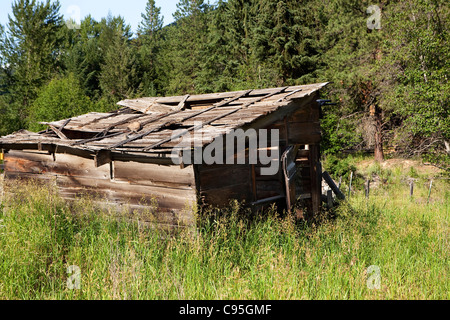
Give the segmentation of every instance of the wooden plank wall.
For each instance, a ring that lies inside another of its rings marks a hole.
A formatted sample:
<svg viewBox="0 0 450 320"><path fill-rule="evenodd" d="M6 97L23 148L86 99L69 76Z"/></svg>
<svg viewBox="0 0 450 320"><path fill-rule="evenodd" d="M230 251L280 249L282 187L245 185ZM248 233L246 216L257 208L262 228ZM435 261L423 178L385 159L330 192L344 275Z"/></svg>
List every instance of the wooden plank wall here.
<svg viewBox="0 0 450 320"><path fill-rule="evenodd" d="M199 192L203 199L203 203L219 207L228 205L231 199L248 202L253 202L285 194L284 179L281 169L274 175L262 175L261 170L264 166L260 164L254 165L197 165ZM299 104L297 110L293 113L264 127L264 129L278 129L280 138L280 157L288 145L301 145L296 161L298 168L299 177L297 181L297 195L306 195L308 206L313 210L317 210L316 199L321 196L316 187L317 179L310 179L317 176L318 146L321 139L321 133L319 120L320 110L314 101L308 104ZM309 149L305 145L312 146L314 157Z"/></svg>
<svg viewBox="0 0 450 320"><path fill-rule="evenodd" d="M317 186L321 185L318 177L321 177L319 160L320 155L321 127L320 129L320 109L313 98L309 103L300 102L297 108L292 114L288 115L282 120L278 120L264 128L269 129L278 129L280 134L280 157L288 145L300 145L296 160L297 168L296 191L297 197L302 196L305 204L312 213L318 213L320 206L320 197L321 189ZM256 184L257 199L259 200L284 193L284 179L281 171L279 175L261 177L257 175Z"/></svg>
<svg viewBox="0 0 450 320"><path fill-rule="evenodd" d="M253 201L252 188L252 176L251 165L247 164L240 165L224 164L214 164L212 165L195 165L197 172L197 183L199 187L200 200L203 205L210 205L213 207L225 207L230 204L230 200L235 199L239 201L244 201L248 204Z"/></svg>
<svg viewBox="0 0 450 320"><path fill-rule="evenodd" d="M297 157L297 161L299 180L297 193L306 194L311 194L311 199L306 202L313 214L317 214L320 210L321 198L321 177L320 154L321 131L320 122L320 107L314 102L306 105L302 106L288 118L289 130L289 143L302 145Z"/></svg>
<svg viewBox="0 0 450 320"><path fill-rule="evenodd" d="M189 225L194 222L193 207L196 203L196 196L195 180L192 166L182 169L177 165L167 166L149 163L114 161L96 168L93 159L84 158L68 154L56 154L55 158L46 152L32 151L18 151L10 150L5 156L5 175L7 179L25 178L46 181L55 181L61 196L66 199L72 200L82 195L87 194L98 197L106 204L117 207L129 209L129 213L136 213L149 212L149 205L158 204L158 208L151 212L158 223L168 225Z"/></svg>
<svg viewBox="0 0 450 320"><path fill-rule="evenodd" d="M321 130L319 121L320 111L318 107L314 103L304 105L299 105L298 109L292 114L286 117L282 120L279 120L266 127L266 129L278 129L280 134L280 157L283 153L288 145L300 145L296 163L297 163L299 177L297 185L297 193L306 194L311 193L311 187L310 152L309 148L305 149L307 145L319 145L321 140ZM282 175L275 175L270 177L266 176L260 180L272 181L274 185L271 195L258 194L258 199L261 199L267 195L274 196L275 194L283 184ZM277 187L275 187L276 181L279 182ZM259 182L257 178L257 186Z"/></svg>

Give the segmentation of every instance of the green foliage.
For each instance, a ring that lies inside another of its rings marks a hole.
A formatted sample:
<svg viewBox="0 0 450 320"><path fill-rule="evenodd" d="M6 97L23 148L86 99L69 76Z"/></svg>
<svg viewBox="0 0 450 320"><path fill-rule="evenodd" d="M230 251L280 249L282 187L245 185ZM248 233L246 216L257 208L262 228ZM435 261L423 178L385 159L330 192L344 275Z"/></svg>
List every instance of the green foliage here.
<svg viewBox="0 0 450 320"><path fill-rule="evenodd" d="M336 179L343 176L343 179L348 179L351 173L356 171L355 162L352 156L341 158L334 155L327 155L323 163L323 167L330 175Z"/></svg>
<svg viewBox="0 0 450 320"><path fill-rule="evenodd" d="M138 31L140 35L145 36L152 38L162 29L163 25L163 21L164 17L161 14L161 8L156 6L155 0L148 0L146 6L145 13L141 13L142 21L139 26L139 30Z"/></svg>
<svg viewBox="0 0 450 320"><path fill-rule="evenodd" d="M102 89L104 95L111 98L111 101L118 101L127 98L132 98L134 94L134 90L136 81L136 70L135 66L136 57L127 44L127 40L117 37L111 47L109 47L105 57L105 63L102 65L100 79L100 86Z"/></svg>
<svg viewBox="0 0 450 320"><path fill-rule="evenodd" d="M43 87L38 96L31 106L28 121L28 126L30 130L38 131L44 127L37 122L46 121L52 121L64 119L83 114L93 110L92 101L85 95L83 90L78 81L73 74L69 74L62 78L59 77L51 80L47 86Z"/></svg>
<svg viewBox="0 0 450 320"><path fill-rule="evenodd" d="M340 111L339 111L334 107L328 109L328 107L324 107L324 115L321 120L321 127L323 131L323 137L321 142L321 146L324 154L329 155L338 153L342 150L349 149L362 142L363 139L361 133L355 131L355 122L348 118L339 116Z"/></svg>
<svg viewBox="0 0 450 320"><path fill-rule="evenodd" d="M52 78L73 75L79 83L85 95L102 110L110 110L118 100L141 96L157 96L215 92L331 81L322 97L338 102L338 106L324 106L322 124L323 134L322 149L325 154L336 154L345 149L378 149L388 147L399 155L408 157L419 156L442 167L449 167L448 150L450 143L449 86L448 75L450 57L448 20L450 11L445 0L378 1L377 5L381 10L381 29L369 30L367 26L369 1L345 0L322 1L266 0L221 0L212 5L202 0L179 0L174 23L164 27L160 9L154 0L148 0L142 14L142 21L135 36L122 17L109 16L97 21L90 16L82 20L80 30L70 30L64 25L57 1L18 0L13 3L13 13L6 30L0 26L0 104L2 133L8 133L23 127L38 93Z"/></svg>
<svg viewBox="0 0 450 320"><path fill-rule="evenodd" d="M438 157L445 149L444 142L450 140L450 116L448 107L450 103L450 85L448 79L448 71L450 67L450 51L447 44L449 37L448 27L444 22L450 18L450 11L445 1L413 1L409 0L392 6L386 17L386 30L391 36L390 41L383 41L383 63L385 67L380 75L387 80L381 83L383 104L402 120L402 125L393 129L399 138L395 140L398 146L398 151L408 156L427 154L429 158Z"/></svg>
<svg viewBox="0 0 450 320"><path fill-rule="evenodd" d="M7 135L24 127L24 121L20 117L20 106L16 103L12 102L10 95L5 94L5 95L0 96L0 135Z"/></svg>
<svg viewBox="0 0 450 320"><path fill-rule="evenodd" d="M202 0L181 0L177 5L177 11L173 14L177 25L169 26L164 33L165 41L158 56L163 66L162 75L161 74L164 88L164 93L170 95L192 93L198 92L197 85L197 78L200 71L200 64L203 58L203 48L206 42L207 32L207 19L210 6Z"/></svg>
<svg viewBox="0 0 450 320"><path fill-rule="evenodd" d="M62 15L59 13L60 5L58 1L52 2L48 0L43 4L34 0L18 0L12 3L12 16L9 16L8 30L6 36L2 38L2 42L0 46L0 52L3 57L3 66L6 70L8 90L20 107L19 119L24 119L27 115L27 108L37 96L38 89L55 75L59 67L58 51L62 43L61 29L63 25Z"/></svg>
<svg viewBox="0 0 450 320"><path fill-rule="evenodd" d="M67 48L63 57L66 73L71 73L77 77L84 90L86 95L93 99L98 99L102 96L99 82L99 78L101 70L101 65L104 60L104 48L100 48L99 36L102 31L102 26L90 16L81 21L80 29L70 30L66 29L68 41Z"/></svg>
<svg viewBox="0 0 450 320"><path fill-rule="evenodd" d="M138 77L141 81L138 90L140 96L157 96L157 94L163 90L159 77L162 73L162 67L158 60L162 44L162 37L161 32L163 25L163 16L161 16L161 8L155 6L155 0L149 0L146 5L145 14L142 14L142 21L139 27L137 40L135 42L137 54L138 71Z"/></svg>

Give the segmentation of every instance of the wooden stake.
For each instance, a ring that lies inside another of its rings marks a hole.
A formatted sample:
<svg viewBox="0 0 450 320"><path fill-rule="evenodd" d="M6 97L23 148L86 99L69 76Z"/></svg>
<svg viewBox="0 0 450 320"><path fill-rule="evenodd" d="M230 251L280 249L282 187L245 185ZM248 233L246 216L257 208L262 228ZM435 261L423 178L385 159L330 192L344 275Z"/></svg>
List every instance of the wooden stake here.
<svg viewBox="0 0 450 320"><path fill-rule="evenodd" d="M427 201L427 205L429 203L431 192L433 181L432 179L430 183L428 198Z"/></svg>
<svg viewBox="0 0 450 320"><path fill-rule="evenodd" d="M413 198L414 186L414 181L411 181L410 184L410 197Z"/></svg>
<svg viewBox="0 0 450 320"><path fill-rule="evenodd" d="M333 192L332 190L328 190L327 193L327 201L328 209L334 208L333 207L333 198L332 194Z"/></svg>
<svg viewBox="0 0 450 320"><path fill-rule="evenodd" d="M365 190L366 192L366 196L367 200L369 198L370 190L370 179L367 179L366 184Z"/></svg>
<svg viewBox="0 0 450 320"><path fill-rule="evenodd" d="M322 175L325 181L332 190L340 200L344 200L345 198L345 196L335 184L331 177L330 176L327 171L326 171L322 173Z"/></svg>
<svg viewBox="0 0 450 320"><path fill-rule="evenodd" d="M349 189L348 194L348 198L350 198L351 192L352 182L353 176L353 172L352 170L350 177Z"/></svg>

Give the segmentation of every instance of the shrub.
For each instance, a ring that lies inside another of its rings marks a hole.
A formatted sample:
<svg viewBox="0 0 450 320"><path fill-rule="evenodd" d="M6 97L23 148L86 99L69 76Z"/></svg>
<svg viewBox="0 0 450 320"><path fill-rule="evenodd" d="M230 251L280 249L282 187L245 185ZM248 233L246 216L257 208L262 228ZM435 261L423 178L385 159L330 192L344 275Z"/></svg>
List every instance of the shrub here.
<svg viewBox="0 0 450 320"><path fill-rule="evenodd" d="M352 171L354 172L356 171L356 167L354 163L354 159L350 156L342 159L334 155L327 155L324 162L323 161L324 170L327 170L330 175L334 177L338 177L342 176L345 179L347 179Z"/></svg>
<svg viewBox="0 0 450 320"><path fill-rule="evenodd" d="M28 118L28 128L33 131L38 131L44 128L37 122L42 122L59 120L87 113L93 109L93 105L89 97L85 96L82 88L73 74L69 74L61 78L57 77L52 80L40 90L37 98L31 106Z"/></svg>

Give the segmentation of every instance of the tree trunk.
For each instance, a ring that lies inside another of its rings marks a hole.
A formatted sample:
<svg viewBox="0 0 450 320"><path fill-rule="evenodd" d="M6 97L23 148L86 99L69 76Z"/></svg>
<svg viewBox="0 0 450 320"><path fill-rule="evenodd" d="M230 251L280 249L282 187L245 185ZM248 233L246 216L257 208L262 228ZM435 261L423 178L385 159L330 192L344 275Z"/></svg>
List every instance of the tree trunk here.
<svg viewBox="0 0 450 320"><path fill-rule="evenodd" d="M375 115L374 113L375 121L375 138L374 157L375 161L379 162L383 162L384 160L383 144L382 125L382 113L381 109L377 106L375 108Z"/></svg>

